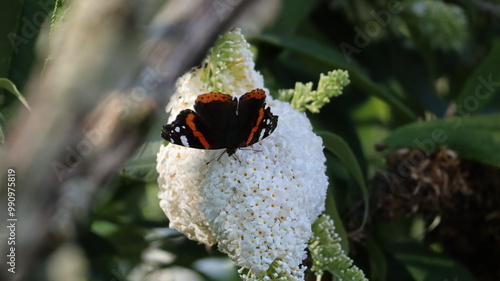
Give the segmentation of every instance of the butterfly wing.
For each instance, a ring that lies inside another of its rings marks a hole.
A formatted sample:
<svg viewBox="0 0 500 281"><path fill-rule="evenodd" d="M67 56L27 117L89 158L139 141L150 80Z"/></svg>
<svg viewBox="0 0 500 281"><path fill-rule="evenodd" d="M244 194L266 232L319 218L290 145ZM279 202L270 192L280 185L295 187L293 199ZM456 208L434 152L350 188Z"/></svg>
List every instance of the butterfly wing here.
<svg viewBox="0 0 500 281"><path fill-rule="evenodd" d="M265 108L265 100L266 96L264 91L261 89L255 89L241 96L239 100L238 110L238 114L240 125L240 138L241 142L239 146L242 147L251 145L269 136L276 128L279 117L272 114L269 107Z"/></svg>
<svg viewBox="0 0 500 281"><path fill-rule="evenodd" d="M203 94L197 97L194 107L195 111L188 109L181 111L174 122L163 126L162 137L168 141L175 144L193 148L206 149L216 149L227 148L227 139L230 132L235 130L234 127L238 125L236 116L237 100L230 95L214 92Z"/></svg>
<svg viewBox="0 0 500 281"><path fill-rule="evenodd" d="M174 144L192 148L205 149L209 149L213 147L213 140L209 138L207 132L208 130L197 113L190 109L187 109L180 112L172 123L163 126L161 136L166 140Z"/></svg>
<svg viewBox="0 0 500 281"><path fill-rule="evenodd" d="M206 149L217 149L226 148L229 155L233 154L237 148L251 145L270 135L276 129L278 117L272 114L269 107L265 108L265 92L259 88L243 95L239 100L229 95L213 92L201 95L195 101L194 110L188 109L181 111L176 118L171 124L164 125L162 131L162 137L171 143L191 148Z"/></svg>
<svg viewBox="0 0 500 281"><path fill-rule="evenodd" d="M204 122L205 126L210 129L210 133L214 138L214 145L218 148L233 148L232 141L233 135L238 132L238 120L236 114L238 103L237 99L229 95L216 92L212 92L198 96L195 102L194 109Z"/></svg>

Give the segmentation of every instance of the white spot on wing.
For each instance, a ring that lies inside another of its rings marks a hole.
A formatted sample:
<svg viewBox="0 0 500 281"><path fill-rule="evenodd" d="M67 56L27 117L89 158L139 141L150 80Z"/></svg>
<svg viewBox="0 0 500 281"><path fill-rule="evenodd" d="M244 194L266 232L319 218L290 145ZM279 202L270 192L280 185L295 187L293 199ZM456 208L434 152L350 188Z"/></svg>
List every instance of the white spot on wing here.
<svg viewBox="0 0 500 281"><path fill-rule="evenodd" d="M260 134L258 139L261 140L263 139L265 134L266 130L261 130Z"/></svg>
<svg viewBox="0 0 500 281"><path fill-rule="evenodd" d="M175 127L174 131L175 129L175 132L178 132L176 133L180 132L180 127Z"/></svg>
<svg viewBox="0 0 500 281"><path fill-rule="evenodd" d="M189 143L186 136L182 135L180 138L181 142L183 146L189 147Z"/></svg>

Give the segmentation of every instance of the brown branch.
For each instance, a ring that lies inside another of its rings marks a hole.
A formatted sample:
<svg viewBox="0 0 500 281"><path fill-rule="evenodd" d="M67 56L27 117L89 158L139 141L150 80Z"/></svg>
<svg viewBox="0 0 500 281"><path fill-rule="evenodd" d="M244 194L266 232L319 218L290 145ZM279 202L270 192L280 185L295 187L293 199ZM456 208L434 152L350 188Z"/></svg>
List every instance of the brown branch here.
<svg viewBox="0 0 500 281"><path fill-rule="evenodd" d="M7 150L6 163L1 164L4 172L9 167L16 169L19 207L16 250L18 255L16 280L34 280L38 272L32 269L40 267L46 256L64 242L74 237L79 220L86 220L90 202L98 189L109 176L113 174L143 141L159 111L162 111L176 78L189 68L197 64L220 33L227 28L230 22L248 6L249 1L170 0L158 13L146 31L138 24L142 21L141 8L146 2L128 0L74 0L65 16L65 20L55 32L51 52L53 59L44 71L42 79L38 81L39 73L34 74L28 90L32 112L20 114L12 126L6 144ZM1 271L0 280L8 280L6 271Z"/></svg>

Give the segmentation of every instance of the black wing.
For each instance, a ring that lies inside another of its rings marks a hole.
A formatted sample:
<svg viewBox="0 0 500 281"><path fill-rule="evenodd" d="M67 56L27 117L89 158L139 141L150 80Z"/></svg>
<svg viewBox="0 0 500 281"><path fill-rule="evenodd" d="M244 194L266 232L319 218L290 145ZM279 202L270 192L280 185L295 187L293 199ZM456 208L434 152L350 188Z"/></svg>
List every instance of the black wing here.
<svg viewBox="0 0 500 281"><path fill-rule="evenodd" d="M266 96L264 91L261 89L256 89L241 96L239 100L238 110L238 114L240 125L240 136L241 142L239 147L249 146L267 137L275 130L279 117L272 114L269 107L265 108L265 100Z"/></svg>
<svg viewBox="0 0 500 281"><path fill-rule="evenodd" d="M163 125L162 137L171 143L188 147L202 149L216 149L227 148L227 140L230 130L234 131L234 127L238 125L236 115L237 99L223 93L210 92L212 93L203 94L197 97L194 107L195 111L188 109L181 111L172 124Z"/></svg>
<svg viewBox="0 0 500 281"><path fill-rule="evenodd" d="M238 120L236 113L238 103L237 99L229 95L216 92L212 92L198 96L195 102L194 108L196 112L200 117L204 124L203 125L209 129L210 133L214 140L214 148L233 148L232 141L234 132L238 133Z"/></svg>
<svg viewBox="0 0 500 281"><path fill-rule="evenodd" d="M192 148L203 149L215 149L224 148L223 144L212 134L212 129L205 124L202 119L197 113L190 109L187 109L180 112L172 123L163 126L161 136L166 140L174 144Z"/></svg>

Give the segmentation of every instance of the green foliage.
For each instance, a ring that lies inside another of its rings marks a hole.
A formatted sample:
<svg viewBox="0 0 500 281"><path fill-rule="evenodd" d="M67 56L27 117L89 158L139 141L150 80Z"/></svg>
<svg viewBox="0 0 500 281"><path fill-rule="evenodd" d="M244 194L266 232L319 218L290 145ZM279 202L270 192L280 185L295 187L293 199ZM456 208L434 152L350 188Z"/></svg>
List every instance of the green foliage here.
<svg viewBox="0 0 500 281"><path fill-rule="evenodd" d="M26 100L22 95L14 84L13 82L8 79L4 78L0 78L0 89L4 89L6 90L13 95L29 110L30 110L30 108ZM4 134L6 121L4 116L0 113L0 144L3 144L5 141L5 132Z"/></svg>
<svg viewBox="0 0 500 281"><path fill-rule="evenodd" d="M290 103L292 107L304 113L306 109L313 113L318 113L321 107L330 102L330 98L338 96L342 93L342 89L349 84L348 72L335 70L330 72L326 75L320 73L320 77L317 90L312 90L313 83L311 82L305 84L297 82L294 89L282 90L279 91L279 99Z"/></svg>
<svg viewBox="0 0 500 281"><path fill-rule="evenodd" d="M342 250L339 237L335 231L335 227L333 222L328 215L321 215L312 226L313 231L313 235L309 243L309 248L313 262L311 270L318 275L322 275L324 271L327 271L340 280L349 280L358 281L367 280L361 270L355 266L354 266L352 261Z"/></svg>
<svg viewBox="0 0 500 281"><path fill-rule="evenodd" d="M464 11L460 6L435 0L432 1L427 0L413 1L410 5L408 15L412 20L420 24L405 25L399 26L401 33L408 35L414 40L417 38L421 41L416 43L428 42L434 48L459 50L463 48L468 37L467 29L468 25L468 21Z"/></svg>
<svg viewBox="0 0 500 281"><path fill-rule="evenodd" d="M405 104L401 102L400 98L390 93L388 89L381 85L375 83L370 79L362 68L354 62L350 62L349 58L343 55L340 51L335 48L327 46L312 40L298 36L291 36L276 34L257 35L254 39L260 42L281 47L285 50L292 51L311 59L316 60L322 63L330 66L330 68L347 70L351 81L353 85L378 97L384 100L392 106L403 113L408 118L415 118L415 114Z"/></svg>
<svg viewBox="0 0 500 281"><path fill-rule="evenodd" d="M22 95L14 84L13 82L8 79L4 78L0 78L0 88L2 88L13 94L29 111L30 109L30 108L26 100Z"/></svg>
<svg viewBox="0 0 500 281"><path fill-rule="evenodd" d="M156 156L163 141L159 140L154 140L158 138L158 136L150 138L153 140L148 140L138 152L125 164L121 174L121 176L127 178L145 182L147 183L156 182L158 175L156 168Z"/></svg>
<svg viewBox="0 0 500 281"><path fill-rule="evenodd" d="M470 281L475 280L473 276L461 265L454 260L440 253L431 250L417 243L396 243L388 245L387 249L394 257L398 261L405 266L413 280L420 281L424 281L429 280L430 277L437 280L455 280L459 275L459 280Z"/></svg>
<svg viewBox="0 0 500 281"><path fill-rule="evenodd" d="M67 9L65 7L69 1L67 0L56 0L55 3L54 11L52 15L51 24L51 33L52 33L57 24L61 21L65 14Z"/></svg>
<svg viewBox="0 0 500 281"><path fill-rule="evenodd" d="M38 34L46 18L50 18L54 5L54 0L27 0L25 1L7 1L0 3L0 17L2 20L0 27L0 34L2 39L0 41L0 77L8 78L22 91L31 71L30 71L35 59L35 45ZM13 101L7 100L6 105Z"/></svg>
<svg viewBox="0 0 500 281"><path fill-rule="evenodd" d="M384 141L388 149L392 151L398 148L405 147L409 147L422 150L428 154L432 153L440 146L446 146L459 153L460 156L465 159L470 159L490 165L500 167L500 125L500 114L491 114L493 115L476 116L472 116L468 118L458 116L442 120L442 119L424 122L413 123L397 129Z"/></svg>
<svg viewBox="0 0 500 281"><path fill-rule="evenodd" d="M500 90L500 74L498 71L498 61L500 61L500 40L496 40L487 56L468 78L465 82L463 87L455 102L457 107L456 114L463 117L467 117L472 114L486 107L491 106L492 101L497 103Z"/></svg>
<svg viewBox="0 0 500 281"><path fill-rule="evenodd" d="M364 212L363 221L359 228L362 229L365 225L368 214L368 209L369 204L368 191L365 184L365 179L362 172L360 167L355 157L348 144L339 136L331 132L318 132L318 135L322 137L324 142L324 145L327 151L335 155L339 160L353 176L355 181L359 186L362 192L365 205Z"/></svg>

